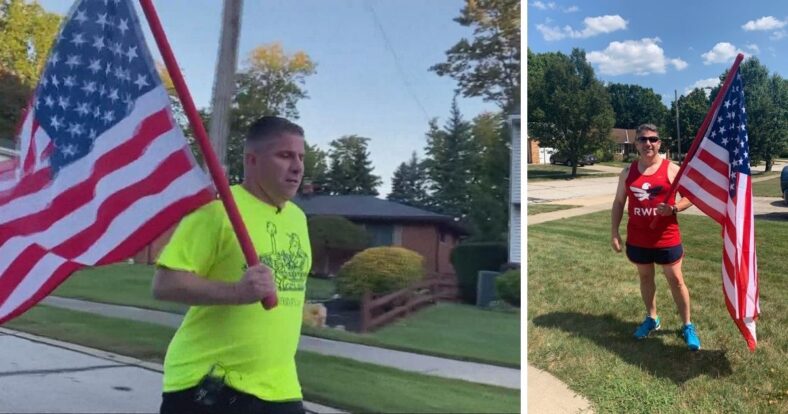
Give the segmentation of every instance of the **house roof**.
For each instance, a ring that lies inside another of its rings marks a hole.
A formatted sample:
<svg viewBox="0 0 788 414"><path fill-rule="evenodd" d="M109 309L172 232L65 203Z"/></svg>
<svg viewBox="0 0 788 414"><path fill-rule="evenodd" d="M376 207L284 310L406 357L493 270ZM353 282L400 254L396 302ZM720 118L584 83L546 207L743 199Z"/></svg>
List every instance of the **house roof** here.
<svg viewBox="0 0 788 414"><path fill-rule="evenodd" d="M636 140L636 129L632 129L612 128L610 134L608 138L618 144L634 144Z"/></svg>
<svg viewBox="0 0 788 414"><path fill-rule="evenodd" d="M292 201L302 209L308 216L317 215L337 215L352 219L374 221L387 221L416 222L440 224L462 234L468 234L468 230L450 216L437 213L372 196L362 195L312 195L308 196L298 195Z"/></svg>

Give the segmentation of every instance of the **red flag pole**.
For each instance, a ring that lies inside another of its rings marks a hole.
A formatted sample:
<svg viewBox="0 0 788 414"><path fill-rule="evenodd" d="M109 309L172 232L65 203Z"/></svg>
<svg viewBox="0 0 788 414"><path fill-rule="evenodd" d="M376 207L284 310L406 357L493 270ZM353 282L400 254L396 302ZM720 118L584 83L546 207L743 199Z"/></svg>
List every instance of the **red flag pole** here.
<svg viewBox="0 0 788 414"><path fill-rule="evenodd" d="M139 0L167 69L173 81L176 90L184 107L185 113L194 130L197 142L203 154L211 176L216 186L240 244L247 263L250 267L260 263L255 249L240 215L236 204L231 194L227 179L209 142L208 137L170 46L151 0ZM265 309L271 309L277 305L277 296L274 294L263 299L262 303Z"/></svg>
<svg viewBox="0 0 788 414"><path fill-rule="evenodd" d="M730 69L723 85L715 98L698 131L690 149L686 154L685 160L681 164L680 169L673 181L669 192L668 192L664 202L667 203L675 198L675 195L678 189L678 183L684 172L689 162L694 156L707 129L712 120L714 114L721 104L724 97L728 90L733 79L730 75L736 72L745 55L739 53ZM656 216L650 225L651 229L655 228L661 216Z"/></svg>

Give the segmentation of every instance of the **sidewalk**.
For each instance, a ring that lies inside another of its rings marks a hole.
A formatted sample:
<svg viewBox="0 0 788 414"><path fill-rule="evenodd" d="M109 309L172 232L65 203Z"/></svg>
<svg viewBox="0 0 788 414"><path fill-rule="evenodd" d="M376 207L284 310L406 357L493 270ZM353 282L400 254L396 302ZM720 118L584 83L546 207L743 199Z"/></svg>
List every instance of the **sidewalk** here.
<svg viewBox="0 0 788 414"><path fill-rule="evenodd" d="M157 413L161 402L162 365L104 351L7 329L0 328L0 387L0 413ZM308 413L342 413L340 410L309 402L303 402Z"/></svg>
<svg viewBox="0 0 788 414"><path fill-rule="evenodd" d="M516 369L430 356L363 345L306 336L302 336L299 345L300 350L345 358L422 374L466 381L520 390L520 370ZM60 297L51 296L40 302L46 305L111 317L131 320L177 328L182 320L182 315L133 307L98 303Z"/></svg>

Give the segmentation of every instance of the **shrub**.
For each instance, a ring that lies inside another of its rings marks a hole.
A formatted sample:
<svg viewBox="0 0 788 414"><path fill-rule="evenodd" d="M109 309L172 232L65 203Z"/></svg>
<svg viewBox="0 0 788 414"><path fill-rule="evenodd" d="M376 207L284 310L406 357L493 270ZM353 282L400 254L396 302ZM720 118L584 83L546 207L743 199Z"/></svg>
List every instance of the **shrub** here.
<svg viewBox="0 0 788 414"><path fill-rule="evenodd" d="M518 307L520 306L520 270L509 270L496 278L496 290L500 298L512 305Z"/></svg>
<svg viewBox="0 0 788 414"><path fill-rule="evenodd" d="M367 249L357 254L342 266L337 275L337 290L342 296L353 299L358 299L367 290L375 294L383 294L395 291L403 288L422 278L424 273L422 255L402 247L376 247Z"/></svg>
<svg viewBox="0 0 788 414"><path fill-rule="evenodd" d="M460 244L453 249L450 256L453 267L458 278L458 282L462 299L468 303L475 303L477 294L477 285L478 271L484 270L498 271L507 261L508 252L506 244L493 242L477 242Z"/></svg>

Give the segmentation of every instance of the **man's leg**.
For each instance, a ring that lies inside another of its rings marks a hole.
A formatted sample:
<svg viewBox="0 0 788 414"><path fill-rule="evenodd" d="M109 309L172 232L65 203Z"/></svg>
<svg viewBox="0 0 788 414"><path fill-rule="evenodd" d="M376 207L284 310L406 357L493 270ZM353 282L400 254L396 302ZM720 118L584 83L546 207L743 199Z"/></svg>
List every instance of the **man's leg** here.
<svg viewBox="0 0 788 414"><path fill-rule="evenodd" d="M641 296L648 315L655 320L657 318L655 292L656 292L655 279L655 269L653 264L636 264L640 279L640 286Z"/></svg>
<svg viewBox="0 0 788 414"><path fill-rule="evenodd" d="M662 265L664 273L669 285L673 298L684 324L690 323L690 298L687 287L684 282L681 267L683 259L679 259L677 262L670 264Z"/></svg>

